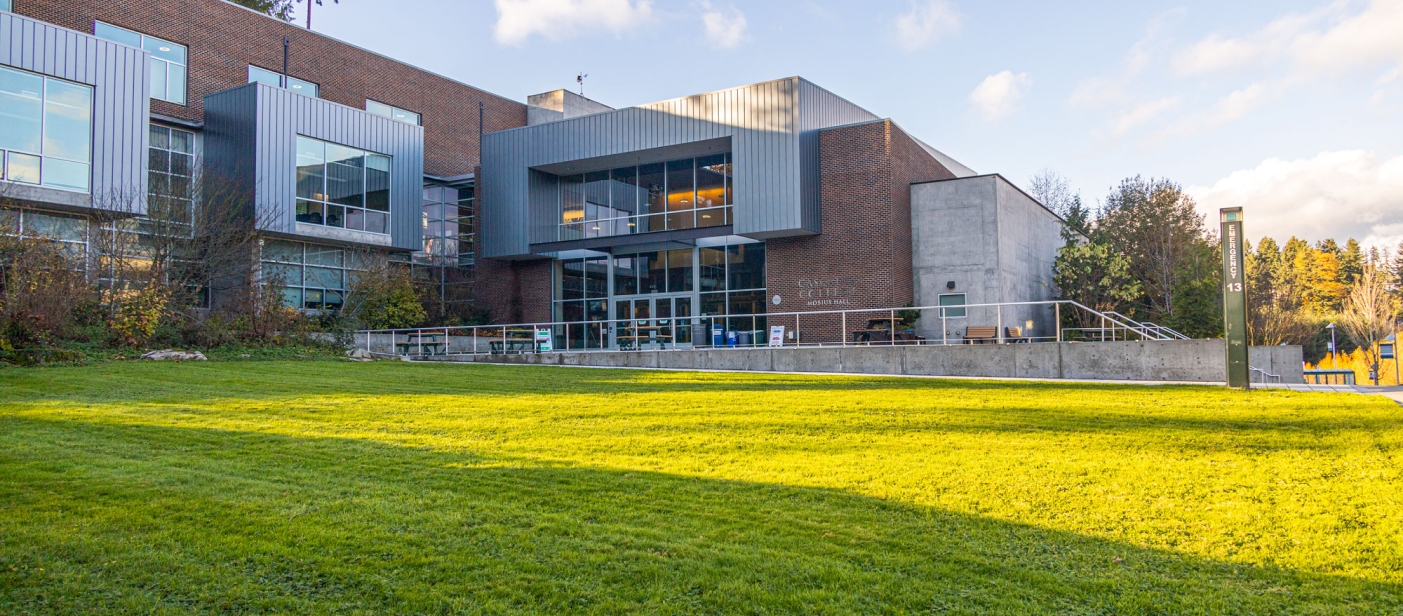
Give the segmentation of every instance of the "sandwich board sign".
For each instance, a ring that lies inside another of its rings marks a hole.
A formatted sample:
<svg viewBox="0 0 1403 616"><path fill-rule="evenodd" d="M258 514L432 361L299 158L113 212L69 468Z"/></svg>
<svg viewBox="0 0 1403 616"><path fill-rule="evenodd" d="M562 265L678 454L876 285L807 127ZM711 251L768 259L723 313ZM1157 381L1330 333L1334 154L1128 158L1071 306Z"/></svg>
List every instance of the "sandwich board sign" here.
<svg viewBox="0 0 1403 616"><path fill-rule="evenodd" d="M537 329L535 332L535 339L537 352L548 352L552 351L552 344L551 329Z"/></svg>
<svg viewBox="0 0 1403 616"><path fill-rule="evenodd" d="M785 330L785 326L781 325L770 326L768 346L773 347L779 347L783 346L783 342Z"/></svg>

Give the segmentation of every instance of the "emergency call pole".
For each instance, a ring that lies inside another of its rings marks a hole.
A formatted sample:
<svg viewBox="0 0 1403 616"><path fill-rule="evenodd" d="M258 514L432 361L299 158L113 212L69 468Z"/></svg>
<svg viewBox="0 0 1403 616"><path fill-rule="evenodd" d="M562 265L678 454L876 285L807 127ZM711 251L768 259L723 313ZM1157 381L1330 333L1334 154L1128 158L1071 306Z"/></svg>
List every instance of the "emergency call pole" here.
<svg viewBox="0 0 1403 616"><path fill-rule="evenodd" d="M1220 209L1222 257L1223 261L1224 307L1226 354L1226 379L1228 387L1246 390L1250 388L1249 346L1247 318L1243 240L1243 220L1242 207Z"/></svg>

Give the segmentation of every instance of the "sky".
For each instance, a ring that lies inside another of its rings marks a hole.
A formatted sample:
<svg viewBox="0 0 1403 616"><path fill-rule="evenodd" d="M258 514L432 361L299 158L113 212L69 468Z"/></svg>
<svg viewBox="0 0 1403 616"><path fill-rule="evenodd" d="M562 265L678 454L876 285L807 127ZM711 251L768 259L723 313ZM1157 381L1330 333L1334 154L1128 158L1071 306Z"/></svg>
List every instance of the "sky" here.
<svg viewBox="0 0 1403 616"><path fill-rule="evenodd" d="M999 173L1024 188L1033 175L1049 169L1065 177L1089 204L1098 203L1125 177L1164 177L1183 185L1206 215L1222 207L1243 206L1248 237L1359 240L1366 245L1397 248L1403 240L1403 0L1115 2L976 2L972 0L756 1L694 0L397 0L389 11L386 3L347 0L313 8L314 30L514 100L562 87L578 91L575 75L585 73L584 95L617 108L799 75L882 116L980 173Z"/></svg>

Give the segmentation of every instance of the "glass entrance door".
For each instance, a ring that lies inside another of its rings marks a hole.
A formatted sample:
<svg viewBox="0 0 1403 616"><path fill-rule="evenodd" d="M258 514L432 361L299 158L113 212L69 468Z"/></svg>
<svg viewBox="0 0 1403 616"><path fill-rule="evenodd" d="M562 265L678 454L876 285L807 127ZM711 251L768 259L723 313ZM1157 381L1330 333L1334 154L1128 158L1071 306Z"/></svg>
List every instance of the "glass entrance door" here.
<svg viewBox="0 0 1403 616"><path fill-rule="evenodd" d="M614 347L621 350L650 350L691 347L691 322L693 295L680 296L660 296L632 299L620 299L615 301L615 319L619 320L614 329Z"/></svg>

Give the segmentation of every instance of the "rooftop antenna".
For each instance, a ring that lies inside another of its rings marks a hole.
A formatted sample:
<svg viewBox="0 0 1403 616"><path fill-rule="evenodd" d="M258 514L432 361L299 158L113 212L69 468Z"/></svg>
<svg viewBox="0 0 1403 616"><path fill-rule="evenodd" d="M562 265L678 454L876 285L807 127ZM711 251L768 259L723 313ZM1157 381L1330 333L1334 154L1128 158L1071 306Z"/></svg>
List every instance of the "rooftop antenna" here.
<svg viewBox="0 0 1403 616"><path fill-rule="evenodd" d="M577 84L579 84L579 92L580 96L583 96L583 84L585 79L589 77L589 74L579 73L576 78Z"/></svg>

